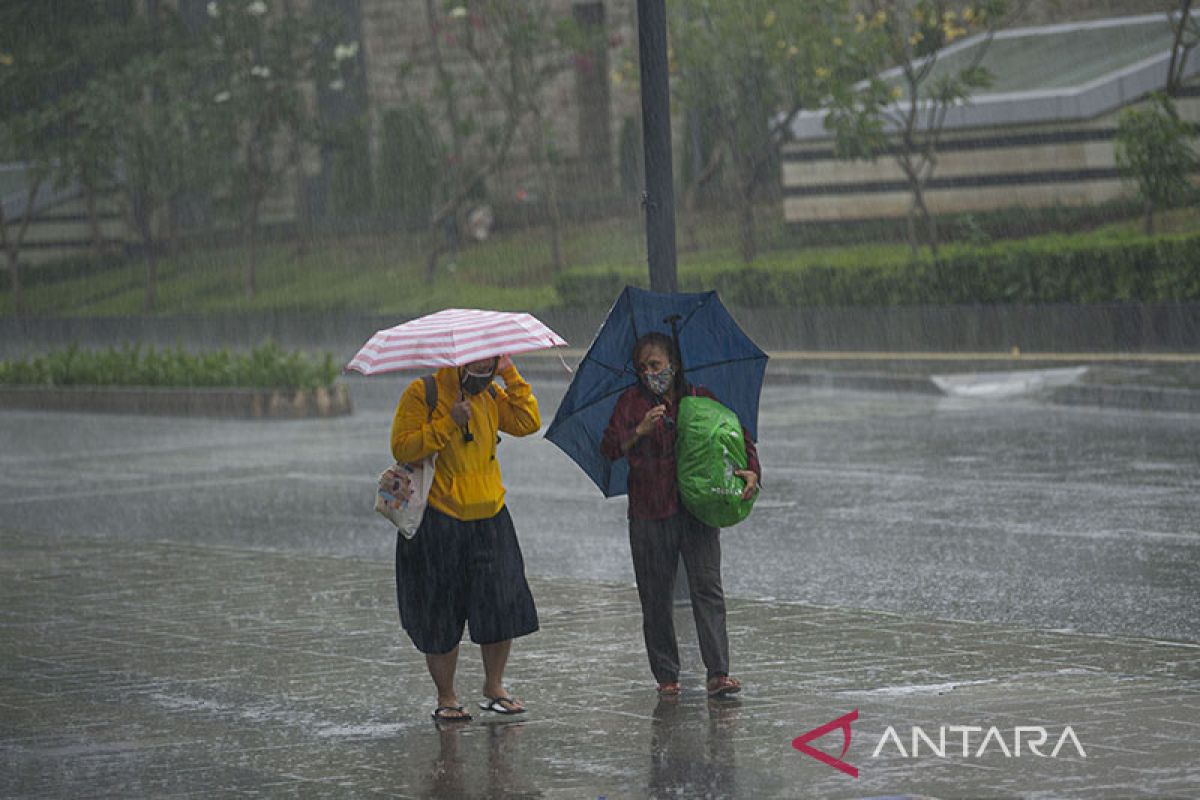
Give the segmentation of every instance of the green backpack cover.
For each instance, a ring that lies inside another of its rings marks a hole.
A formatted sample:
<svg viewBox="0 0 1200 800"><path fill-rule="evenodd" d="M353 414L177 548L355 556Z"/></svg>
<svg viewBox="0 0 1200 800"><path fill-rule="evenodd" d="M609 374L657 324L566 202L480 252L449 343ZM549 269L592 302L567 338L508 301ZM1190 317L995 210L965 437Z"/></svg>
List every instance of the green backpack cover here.
<svg viewBox="0 0 1200 800"><path fill-rule="evenodd" d="M741 498L746 482L733 471L746 469L748 464L740 421L733 411L711 398L688 396L680 399L676 430L677 479L682 501L687 509L702 522L715 527L728 527L742 521L750 512L757 494L748 501Z"/></svg>

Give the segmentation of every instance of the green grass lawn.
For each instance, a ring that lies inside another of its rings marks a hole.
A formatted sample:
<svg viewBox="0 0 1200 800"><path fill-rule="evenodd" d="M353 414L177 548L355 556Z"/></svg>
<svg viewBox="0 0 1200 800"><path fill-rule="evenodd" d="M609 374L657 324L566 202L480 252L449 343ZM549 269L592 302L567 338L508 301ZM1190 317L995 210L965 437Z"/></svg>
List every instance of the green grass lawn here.
<svg viewBox="0 0 1200 800"><path fill-rule="evenodd" d="M558 304L546 233L541 229L508 231L486 242L466 244L455 257L443 257L433 281L426 281L424 249L421 239L405 235L340 237L316 240L303 247L295 242L260 246L255 298L245 297L240 269L248 254L240 247L194 249L159 262L157 312L164 315L268 311L349 311L403 316L449 307L486 307L504 310L543 310ZM145 263L136 261L53 282L24 281L27 313L69 316L119 316L142 314L145 280ZM768 270L793 270L815 265L849 269L906 262L911 256L905 243L867 243L846 246L796 247L777 211L762 210L758 227L761 253L753 266ZM564 235L564 257L569 271L646 276L645 236L641 219L632 217L570 227ZM702 286L714 272L740 268L736 230L727 215L704 215L695 227L699 246L691 250L684 226L680 224L678 267L681 285ZM1067 236L1109 241L1140 236L1141 220L1131 219L1082 233L1045 235L1024 239L1024 243L1051 242ZM1162 235L1200 230L1200 211L1189 207L1162 215L1157 224ZM7 280L0 293L0 315L12 314L12 294ZM970 248L970 244L945 244L947 256ZM597 298L597 305L607 304L613 298ZM38 268L25 268L25 276Z"/></svg>

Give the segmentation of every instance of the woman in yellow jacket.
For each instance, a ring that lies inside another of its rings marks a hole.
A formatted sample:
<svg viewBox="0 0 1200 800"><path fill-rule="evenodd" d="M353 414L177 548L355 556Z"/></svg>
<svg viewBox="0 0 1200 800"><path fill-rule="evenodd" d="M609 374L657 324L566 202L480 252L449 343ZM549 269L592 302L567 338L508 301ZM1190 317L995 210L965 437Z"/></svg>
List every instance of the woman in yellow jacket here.
<svg viewBox="0 0 1200 800"><path fill-rule="evenodd" d="M423 379L415 380L405 391L397 407L391 431L391 451L398 462L409 463L438 452L434 479L423 520L412 539L398 536L396 561L397 595L402 625L419 651L423 652L437 691L437 706L432 716L439 721L466 721L472 718L458 701L454 681L464 623L469 623L471 641L480 644L485 675L481 708L503 714L523 713L524 705L506 693L502 679L513 639L538 630L537 612L525 577L523 560L512 521L504 502L505 493L495 452L500 432L523 437L539 430L541 422L536 397L507 356L439 369L434 375L437 390L435 407L430 408ZM505 383L503 390L492 382L497 374Z"/></svg>

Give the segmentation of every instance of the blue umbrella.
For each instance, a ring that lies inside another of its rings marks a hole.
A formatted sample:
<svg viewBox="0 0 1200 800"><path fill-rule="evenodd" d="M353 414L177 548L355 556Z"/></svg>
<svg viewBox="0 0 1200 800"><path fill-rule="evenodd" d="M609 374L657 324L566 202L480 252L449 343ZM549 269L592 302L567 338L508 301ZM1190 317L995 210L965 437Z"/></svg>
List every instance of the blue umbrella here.
<svg viewBox="0 0 1200 800"><path fill-rule="evenodd" d="M671 317L678 316L675 325L687 382L708 387L722 403L734 411L752 438L756 440L759 398L768 356L740 329L715 292L663 294L627 286L617 299L583 359L545 436L578 463L608 498L626 493L628 465L624 459L611 463L600 452L600 442L620 394L639 381L631 359L633 345L644 334L655 331L672 335Z"/></svg>

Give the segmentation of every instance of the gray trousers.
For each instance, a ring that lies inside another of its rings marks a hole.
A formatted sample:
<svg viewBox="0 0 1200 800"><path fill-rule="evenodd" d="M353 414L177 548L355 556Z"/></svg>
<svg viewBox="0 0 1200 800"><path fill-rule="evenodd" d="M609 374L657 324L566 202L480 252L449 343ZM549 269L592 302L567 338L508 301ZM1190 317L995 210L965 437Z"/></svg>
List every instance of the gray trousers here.
<svg viewBox="0 0 1200 800"><path fill-rule="evenodd" d="M673 588L679 559L682 554L688 580L691 602L702 658L709 678L729 674L729 649L726 625L726 611L720 573L720 542L718 529L705 525L684 510L674 516L661 520L629 519L630 546L643 617L643 632L651 670L658 683L678 681L680 667L674 621Z"/></svg>

